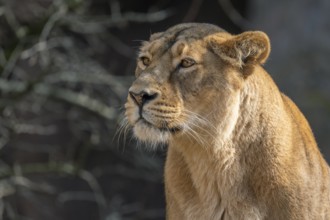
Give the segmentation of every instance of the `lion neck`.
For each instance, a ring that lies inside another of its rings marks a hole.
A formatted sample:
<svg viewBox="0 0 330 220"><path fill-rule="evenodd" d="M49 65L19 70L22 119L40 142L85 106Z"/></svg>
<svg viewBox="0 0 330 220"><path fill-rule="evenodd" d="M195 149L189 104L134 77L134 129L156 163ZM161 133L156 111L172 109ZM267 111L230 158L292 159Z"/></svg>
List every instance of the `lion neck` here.
<svg viewBox="0 0 330 220"><path fill-rule="evenodd" d="M251 77L251 81L241 90L239 95L233 100L231 108L232 110L227 113L224 120L222 114L220 119L217 114L214 114L207 120L211 122L220 122L222 123L211 125L206 125L200 128L197 133L203 136L202 140L195 139L190 135L181 135L174 138L170 141L169 148L182 155L183 161L189 170L189 175L197 190L200 197L207 197L211 194L216 195L221 194L222 199L227 193L230 198L230 193L235 191L234 187L239 186L243 179L247 166L242 166L241 161L247 161L246 156L246 151L251 150L252 143L257 142L261 138L262 132L262 128L265 126L260 119L260 112L263 108L262 95L259 91L259 83ZM204 202L209 198L204 198ZM248 155L254 154L250 152Z"/></svg>

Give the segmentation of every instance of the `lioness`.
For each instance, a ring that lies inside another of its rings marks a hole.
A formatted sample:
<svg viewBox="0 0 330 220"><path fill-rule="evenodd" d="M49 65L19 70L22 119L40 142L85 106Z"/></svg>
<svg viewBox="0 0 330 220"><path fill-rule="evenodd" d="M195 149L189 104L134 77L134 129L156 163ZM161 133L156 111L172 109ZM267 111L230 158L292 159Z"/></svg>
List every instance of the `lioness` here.
<svg viewBox="0 0 330 220"><path fill-rule="evenodd" d="M207 24L189 23L177 25L162 33L153 34L148 42L143 43L137 60L136 79L130 88L126 108L126 116L133 129L134 134L138 139L152 144L169 143L165 171L165 183L167 206L167 220L194 220L223 219L239 220L243 219L310 220L330 219L330 169L320 153L308 123L298 108L288 97L281 93L271 78L261 66L266 60L270 51L269 39L264 32L252 31L233 36L217 26Z"/></svg>

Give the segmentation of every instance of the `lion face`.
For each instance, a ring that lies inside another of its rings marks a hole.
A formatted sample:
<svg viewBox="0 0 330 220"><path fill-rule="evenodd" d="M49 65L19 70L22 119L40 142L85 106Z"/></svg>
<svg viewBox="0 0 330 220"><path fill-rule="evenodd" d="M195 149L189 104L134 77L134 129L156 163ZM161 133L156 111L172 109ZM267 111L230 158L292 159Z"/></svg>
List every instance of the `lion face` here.
<svg viewBox="0 0 330 220"><path fill-rule="evenodd" d="M137 61L136 78L129 90L129 94L125 105L127 118L133 129L134 135L140 140L154 143L167 142L173 137L187 133L192 135L204 126L210 126L217 127L214 123L214 117L225 117L231 114L233 108L237 109L239 93L248 74L243 73L242 63L254 62L255 60L243 55L232 43L233 36L215 26L206 24L183 24L172 27L165 32L152 35L150 41L144 43L141 47ZM248 54L257 54L250 50Z"/></svg>

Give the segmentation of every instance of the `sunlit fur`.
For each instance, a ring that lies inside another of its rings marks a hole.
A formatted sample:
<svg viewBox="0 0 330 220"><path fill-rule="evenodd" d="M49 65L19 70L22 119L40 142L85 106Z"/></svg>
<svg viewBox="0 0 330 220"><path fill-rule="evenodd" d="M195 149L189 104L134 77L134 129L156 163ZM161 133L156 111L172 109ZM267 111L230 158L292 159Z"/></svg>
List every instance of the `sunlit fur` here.
<svg viewBox="0 0 330 220"><path fill-rule="evenodd" d="M126 105L125 120L122 126L121 133L132 129L134 137L153 149L159 144L168 144L168 149L165 168L165 186L167 209L166 215L168 220L247 220L265 219L270 220L323 220L330 219L330 170L318 149L313 135L307 121L293 102L281 93L269 75L261 66L266 60L270 52L270 44L266 33L251 31L236 35L232 35L213 25L192 23L175 26L162 33L155 34L141 46L137 60L136 79L130 87ZM193 60L194 64L186 68L179 64L185 59Z"/></svg>

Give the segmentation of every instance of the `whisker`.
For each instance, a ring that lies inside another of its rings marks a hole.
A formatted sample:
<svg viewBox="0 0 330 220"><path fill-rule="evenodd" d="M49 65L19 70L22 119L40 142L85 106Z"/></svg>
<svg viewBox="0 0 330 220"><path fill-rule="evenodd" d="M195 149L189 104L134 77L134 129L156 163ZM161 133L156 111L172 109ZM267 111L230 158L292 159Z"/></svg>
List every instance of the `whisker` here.
<svg viewBox="0 0 330 220"><path fill-rule="evenodd" d="M183 128L185 133L189 136L187 137L192 137L194 140L202 145L205 145L205 140L203 139L202 138L195 130L193 130L189 124L185 124ZM178 120L174 120L174 123L178 123L180 121Z"/></svg>
<svg viewBox="0 0 330 220"><path fill-rule="evenodd" d="M192 135L190 136L193 137L196 141L202 145L206 144L205 143L204 140L199 136L201 135L197 135L199 134L191 128L189 127L191 126L186 126L185 128L187 132L188 135Z"/></svg>
<svg viewBox="0 0 330 220"><path fill-rule="evenodd" d="M113 137L112 141L112 143L117 136L117 141L118 143L123 129L126 125L126 118L124 118L119 124L119 126L116 131Z"/></svg>
<svg viewBox="0 0 330 220"><path fill-rule="evenodd" d="M117 130L115 134L113 140L117 135L117 144L119 147L120 139L122 136L123 138L123 150L125 150L126 144L126 138L128 131L130 127L129 123L127 119L128 118L125 118L121 121L120 126Z"/></svg>
<svg viewBox="0 0 330 220"><path fill-rule="evenodd" d="M196 119L197 119L204 124L206 124L212 126L212 128L216 129L214 130L218 129L212 124L214 123L211 122L206 118L195 112L190 111L185 109L183 113L187 115L187 116L191 116L191 115L196 117ZM208 115L208 116L213 113L214 112L210 112Z"/></svg>
<svg viewBox="0 0 330 220"><path fill-rule="evenodd" d="M211 133L209 130L201 126L200 124L205 125L211 126L211 128L213 128L216 132L216 128L212 125L212 123L205 119L201 117L198 117L198 115L192 112L189 116L190 120L189 119L187 123L188 123L203 131L209 135L213 138L217 137L214 135L216 135L215 133ZM188 116L188 114L183 114L183 116Z"/></svg>
<svg viewBox="0 0 330 220"><path fill-rule="evenodd" d="M124 138L126 141L128 133L131 129L131 127L127 119L127 123L124 130ZM131 140L132 138L134 136L131 136Z"/></svg>

